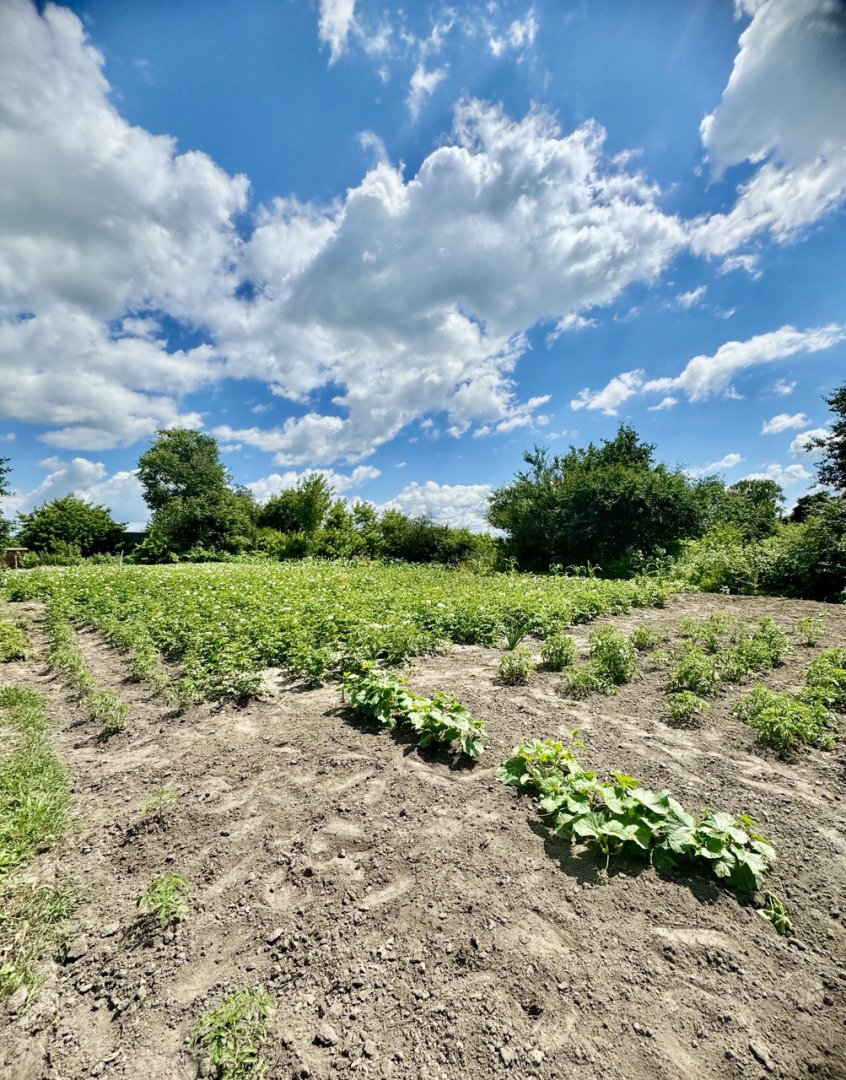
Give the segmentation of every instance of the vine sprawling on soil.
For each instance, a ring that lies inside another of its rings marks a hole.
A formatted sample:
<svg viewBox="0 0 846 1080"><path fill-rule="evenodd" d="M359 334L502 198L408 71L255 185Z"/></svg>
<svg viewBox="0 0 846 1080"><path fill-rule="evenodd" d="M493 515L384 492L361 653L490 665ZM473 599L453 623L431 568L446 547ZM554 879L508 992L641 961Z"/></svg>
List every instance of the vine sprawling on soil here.
<svg viewBox="0 0 846 1080"><path fill-rule="evenodd" d="M426 565L306 561L301 562L139 567L78 566L59 573L48 569L6 574L6 592L11 600L45 599L75 622L95 626L113 644L127 652L136 675L164 685L162 658L180 665L179 696L184 700L257 695L263 669L278 667L314 683L376 659L392 664L436 649L441 641L492 646L511 625L519 624L525 632L544 639L570 625L638 606L663 605L668 588L651 578L618 581L502 574L485 576Z"/></svg>

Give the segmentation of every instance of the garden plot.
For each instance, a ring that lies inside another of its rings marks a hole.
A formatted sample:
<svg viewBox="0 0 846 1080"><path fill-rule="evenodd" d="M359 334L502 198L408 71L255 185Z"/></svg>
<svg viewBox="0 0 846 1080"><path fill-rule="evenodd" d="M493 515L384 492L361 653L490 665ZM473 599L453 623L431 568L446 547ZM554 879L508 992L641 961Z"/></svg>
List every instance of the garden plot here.
<svg viewBox="0 0 846 1080"><path fill-rule="evenodd" d="M56 723L54 745L71 777L72 811L81 826L30 866L31 873L71 877L88 897L72 917L65 963L44 962L44 987L21 1012L0 1019L3 1078L147 1077L153 1080L212 1075L207 1049L190 1041L199 1019L243 988L263 988L275 1003L263 1052L269 1077L487 1078L492 1076L653 1078L846 1076L846 897L844 741L827 750L810 745L785 760L732 710L757 680L778 691L801 692L810 662L826 648L846 646L846 610L793 601L682 594L664 607L602 618L628 635L639 623L675 641L682 619L723 611L748 624L766 615L785 631L793 647L780 664L740 684L724 683L694 723L679 727L666 712L667 662L644 653L637 658L641 675L605 694L568 695L564 674L537 670L526 685L504 686L498 677L503 651L483 645L457 645L414 661L404 674L416 696L453 695L486 726L485 750L477 764L444 745L419 750L415 731L399 724L392 732L350 714L335 682L309 690L267 673L264 695L245 706L204 703L178 713L142 683L130 681L127 660L90 630L76 638L100 687L118 692L130 708L127 726L105 741L73 692L45 666L46 641L37 605L9 605L31 615L37 655L3 664L3 681L41 692ZM657 871L642 860L600 858L547 832L530 798L498 783L495 771L517 745L533 737L562 738L576 727L586 745L577 753L584 768L630 774L655 790L666 788L686 807L750 814L779 854L766 883L785 903L795 934L781 937L755 906L702 874ZM186 917L164 929L136 904L154 881L169 873L185 878ZM821 613L826 636L814 646L798 645L798 620ZM590 625L573 628L577 664L587 662ZM542 641L528 637L523 643L538 660Z"/></svg>

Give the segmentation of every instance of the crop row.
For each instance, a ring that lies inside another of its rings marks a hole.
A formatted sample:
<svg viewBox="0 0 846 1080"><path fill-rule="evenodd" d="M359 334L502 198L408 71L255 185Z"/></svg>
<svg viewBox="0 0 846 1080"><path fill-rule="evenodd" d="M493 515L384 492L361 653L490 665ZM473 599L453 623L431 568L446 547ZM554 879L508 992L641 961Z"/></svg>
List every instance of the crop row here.
<svg viewBox="0 0 846 1080"><path fill-rule="evenodd" d="M353 562L303 562L297 563L157 566L80 566L58 571L48 568L6 574L4 587L11 600L38 598L57 605L74 622L91 624L128 655L137 674L163 686L168 680L162 662L178 664L178 696L184 700L245 696L259 692L261 670L278 667L314 683L377 659L390 665L437 649L442 642L492 645L515 620L531 635L544 639L570 625L639 606L663 605L667 588L653 579L611 581L502 574L485 576L437 567Z"/></svg>

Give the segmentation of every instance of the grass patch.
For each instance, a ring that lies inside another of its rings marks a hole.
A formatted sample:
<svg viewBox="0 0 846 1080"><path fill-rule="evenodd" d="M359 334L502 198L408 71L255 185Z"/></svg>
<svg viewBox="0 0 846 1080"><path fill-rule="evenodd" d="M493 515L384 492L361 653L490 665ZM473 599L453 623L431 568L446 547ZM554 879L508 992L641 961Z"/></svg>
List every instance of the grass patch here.
<svg viewBox="0 0 846 1080"><path fill-rule="evenodd" d="M0 997L11 995L22 986L26 987L29 997L37 990L41 982L39 966L44 957L55 954L63 939L62 926L76 908L79 898L78 890L66 883L55 885L39 884L16 877L9 877L0 883Z"/></svg>

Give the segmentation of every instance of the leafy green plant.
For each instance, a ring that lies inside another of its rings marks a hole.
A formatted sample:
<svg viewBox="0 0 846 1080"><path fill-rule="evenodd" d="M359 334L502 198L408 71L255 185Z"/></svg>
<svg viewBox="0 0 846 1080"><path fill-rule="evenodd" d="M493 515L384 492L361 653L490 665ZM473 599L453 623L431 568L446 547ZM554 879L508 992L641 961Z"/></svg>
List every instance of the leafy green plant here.
<svg viewBox="0 0 846 1080"><path fill-rule="evenodd" d="M618 773L606 781L583 769L571 754L561 754L557 765L532 772L532 762L537 755L537 744L533 742L517 748L514 755L497 770L497 778L507 785L533 788L539 797L538 810L554 833L568 841L584 843L605 856L606 867L611 857L622 853L647 859L655 865L664 868L691 866L714 875L731 888L747 893L760 887L769 865L775 860L775 851L757 831L751 818L706 810L697 818L687 812L667 791L657 792L641 787L637 779Z"/></svg>
<svg viewBox="0 0 846 1080"><path fill-rule="evenodd" d="M704 618L686 617L680 623L679 631L682 638L692 642L708 654L717 654L737 640L740 632L740 626L737 619L719 610Z"/></svg>
<svg viewBox="0 0 846 1080"><path fill-rule="evenodd" d="M707 701L699 695L689 690L681 690L666 694L666 701L669 713L674 722L679 725L690 724L694 718L700 716L710 708Z"/></svg>
<svg viewBox="0 0 846 1080"><path fill-rule="evenodd" d="M90 692L84 699L84 704L89 720L100 725L101 729L101 738L106 739L122 731L126 728L129 712L129 707L115 690L104 690Z"/></svg>
<svg viewBox="0 0 846 1080"><path fill-rule="evenodd" d="M637 672L637 660L634 645L618 628L607 626L593 628L589 635L589 652L591 663L598 672L614 685L621 685L631 680Z"/></svg>
<svg viewBox="0 0 846 1080"><path fill-rule="evenodd" d="M503 631L507 649L511 651L515 650L520 643L526 636L528 632L528 624L523 618L511 616L505 620Z"/></svg>
<svg viewBox="0 0 846 1080"><path fill-rule="evenodd" d="M575 655L576 647L573 638L559 632L549 636L542 647L541 658L543 667L551 671L561 671L572 664Z"/></svg>
<svg viewBox="0 0 846 1080"><path fill-rule="evenodd" d="M792 922L784 905L772 892L765 892L765 905L757 911L762 917L771 922L779 934L785 936L792 932Z"/></svg>
<svg viewBox="0 0 846 1080"><path fill-rule="evenodd" d="M629 639L634 649L639 652L645 652L653 650L657 648L662 644L664 639L661 634L653 630L644 623L639 623L630 634Z"/></svg>
<svg viewBox="0 0 846 1080"><path fill-rule="evenodd" d="M666 687L669 693L687 692L702 697L714 696L721 683L721 675L718 663L714 656L706 654L700 646L693 644L688 644L673 654L667 678Z"/></svg>
<svg viewBox="0 0 846 1080"><path fill-rule="evenodd" d="M839 710L846 710L846 648L830 648L820 653L810 665L806 674L806 690L804 696L806 700L823 704L827 707Z"/></svg>
<svg viewBox="0 0 846 1080"><path fill-rule="evenodd" d="M187 905L182 895L189 887L188 883L180 874L168 873L154 879L148 888L137 900L137 907L142 911L154 917L160 928L164 929L173 923L183 920L187 914Z"/></svg>
<svg viewBox="0 0 846 1080"><path fill-rule="evenodd" d="M458 741L463 752L473 759L478 759L483 751L486 732L484 722L474 717L455 697L438 692L433 700L412 695L410 707L404 716L420 736L418 746L424 748L434 741L447 743Z"/></svg>
<svg viewBox="0 0 846 1080"><path fill-rule="evenodd" d="M579 666L566 669L564 673L565 690L573 697L583 697L592 692L596 692L608 695L614 695L617 691L616 686L590 661Z"/></svg>
<svg viewBox="0 0 846 1080"><path fill-rule="evenodd" d="M573 731L567 744L555 740L545 739L532 739L515 748L512 757L497 769L496 778L502 782L510 785L542 791L545 784L560 773L570 762L574 761L574 748L584 749L584 744L577 737L577 732Z"/></svg>
<svg viewBox="0 0 846 1080"><path fill-rule="evenodd" d="M752 727L756 731L761 742L775 749L783 756L788 756L803 744L829 749L834 744L829 729L833 721L833 716L824 705L818 702L804 702L788 692L778 692L759 684L737 702L732 711L734 715Z"/></svg>
<svg viewBox="0 0 846 1080"><path fill-rule="evenodd" d="M529 652L526 648L519 646L513 650L504 654L499 665L499 679L506 685L524 685L528 683L536 666Z"/></svg>
<svg viewBox="0 0 846 1080"><path fill-rule="evenodd" d="M0 624L0 662L7 662L18 659L23 659L27 656L28 648L28 642L25 634L19 627L8 621L2 620Z"/></svg>
<svg viewBox="0 0 846 1080"><path fill-rule="evenodd" d="M397 722L395 713L401 709L410 695L403 682L391 673L376 669L370 664L365 664L363 672L346 672L343 687L343 691L351 711L361 718L376 719L386 728L393 729Z"/></svg>
<svg viewBox="0 0 846 1080"><path fill-rule="evenodd" d="M275 1008L274 999L262 988L245 988L230 994L218 1007L207 1012L198 1021L191 1034L192 1048L206 1052L220 1080L259 1080L266 1075L267 1065L262 1055L262 1050L271 1033L270 1018Z"/></svg>
<svg viewBox="0 0 846 1080"><path fill-rule="evenodd" d="M796 632L798 638L801 644L808 647L812 647L816 645L825 637L826 631L825 625L821 619L811 616L804 616L797 621Z"/></svg>
<svg viewBox="0 0 846 1080"><path fill-rule="evenodd" d="M181 804L180 796L170 786L154 787L140 808L140 821L145 822L152 821L163 827L179 812Z"/></svg>
<svg viewBox="0 0 846 1080"><path fill-rule="evenodd" d="M769 618L762 618L742 635L733 648L720 658L722 679L729 682L739 682L751 675L780 665L784 656L790 648L786 634Z"/></svg>

